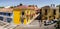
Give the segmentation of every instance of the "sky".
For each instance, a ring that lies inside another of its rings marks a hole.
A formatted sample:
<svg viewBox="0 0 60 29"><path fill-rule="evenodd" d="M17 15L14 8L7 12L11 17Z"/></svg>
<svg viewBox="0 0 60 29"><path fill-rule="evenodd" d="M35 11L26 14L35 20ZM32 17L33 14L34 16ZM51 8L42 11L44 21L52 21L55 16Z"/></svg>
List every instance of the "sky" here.
<svg viewBox="0 0 60 29"><path fill-rule="evenodd" d="M20 4L21 3L24 5L37 5L39 7L43 7L44 6L53 4L58 5L60 4L60 0L0 0L0 6L5 6L3 7L10 6L16 6Z"/></svg>

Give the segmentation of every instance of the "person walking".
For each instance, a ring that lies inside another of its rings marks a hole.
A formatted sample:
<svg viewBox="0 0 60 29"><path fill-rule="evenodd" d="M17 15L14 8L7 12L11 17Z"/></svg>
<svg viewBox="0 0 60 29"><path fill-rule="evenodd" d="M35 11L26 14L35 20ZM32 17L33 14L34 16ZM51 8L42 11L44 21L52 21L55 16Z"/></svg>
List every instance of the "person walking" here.
<svg viewBox="0 0 60 29"><path fill-rule="evenodd" d="M41 28L42 22L42 16L41 11L37 11L36 15L37 14L39 14L39 17L38 15L36 19L38 20L40 26Z"/></svg>
<svg viewBox="0 0 60 29"><path fill-rule="evenodd" d="M24 22L24 12L22 12L21 19L22 25Z"/></svg>

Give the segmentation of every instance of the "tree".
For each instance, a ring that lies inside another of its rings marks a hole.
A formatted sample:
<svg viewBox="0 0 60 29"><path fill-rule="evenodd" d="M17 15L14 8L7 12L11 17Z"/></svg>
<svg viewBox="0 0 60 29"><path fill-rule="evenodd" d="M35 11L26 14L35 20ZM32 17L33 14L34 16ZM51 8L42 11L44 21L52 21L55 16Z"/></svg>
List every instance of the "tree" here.
<svg viewBox="0 0 60 29"><path fill-rule="evenodd" d="M10 8L14 8L12 5Z"/></svg>
<svg viewBox="0 0 60 29"><path fill-rule="evenodd" d="M4 8L5 7L0 7L0 8Z"/></svg>
<svg viewBox="0 0 60 29"><path fill-rule="evenodd" d="M20 3L20 7L21 6L24 4Z"/></svg>

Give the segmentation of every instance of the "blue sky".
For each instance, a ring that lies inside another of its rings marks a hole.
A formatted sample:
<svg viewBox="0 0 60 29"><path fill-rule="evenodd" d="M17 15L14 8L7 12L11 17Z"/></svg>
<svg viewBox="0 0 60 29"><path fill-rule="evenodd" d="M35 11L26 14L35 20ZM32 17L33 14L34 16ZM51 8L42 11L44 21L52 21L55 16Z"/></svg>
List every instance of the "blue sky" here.
<svg viewBox="0 0 60 29"><path fill-rule="evenodd" d="M21 3L25 5L37 5L38 7L42 7L46 5L55 4L56 5L60 4L60 0L0 0L0 6L15 6L20 4Z"/></svg>

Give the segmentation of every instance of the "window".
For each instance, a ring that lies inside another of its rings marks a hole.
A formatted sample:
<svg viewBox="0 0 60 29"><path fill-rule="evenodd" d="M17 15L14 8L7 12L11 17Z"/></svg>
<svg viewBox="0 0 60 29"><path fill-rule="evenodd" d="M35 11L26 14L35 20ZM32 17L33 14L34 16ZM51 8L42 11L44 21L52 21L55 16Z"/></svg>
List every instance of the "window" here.
<svg viewBox="0 0 60 29"><path fill-rule="evenodd" d="M13 14L11 13L6 13L6 16L11 16Z"/></svg>
<svg viewBox="0 0 60 29"><path fill-rule="evenodd" d="M7 18L7 22L10 23L12 20L12 18Z"/></svg>
<svg viewBox="0 0 60 29"><path fill-rule="evenodd" d="M47 15L47 9L45 9L45 15Z"/></svg>
<svg viewBox="0 0 60 29"><path fill-rule="evenodd" d="M22 12L22 15L24 15L24 12Z"/></svg>
<svg viewBox="0 0 60 29"><path fill-rule="evenodd" d="M56 10L55 11L54 9L53 14L56 15Z"/></svg>
<svg viewBox="0 0 60 29"><path fill-rule="evenodd" d="M6 15L7 16L9 16L7 12Z"/></svg>
<svg viewBox="0 0 60 29"><path fill-rule="evenodd" d="M6 15L6 13L3 13L3 15Z"/></svg>
<svg viewBox="0 0 60 29"><path fill-rule="evenodd" d="M4 15L4 12L2 12L2 15Z"/></svg>
<svg viewBox="0 0 60 29"><path fill-rule="evenodd" d="M48 17L51 18L51 16Z"/></svg>
<svg viewBox="0 0 60 29"><path fill-rule="evenodd" d="M11 16L11 13L8 13L9 16Z"/></svg>
<svg viewBox="0 0 60 29"><path fill-rule="evenodd" d="M3 21L3 17L0 16L0 20Z"/></svg>
<svg viewBox="0 0 60 29"><path fill-rule="evenodd" d="M12 14L13 13L8 13L0 12L0 15L11 16Z"/></svg>
<svg viewBox="0 0 60 29"><path fill-rule="evenodd" d="M2 15L2 12L0 12L0 15Z"/></svg>

